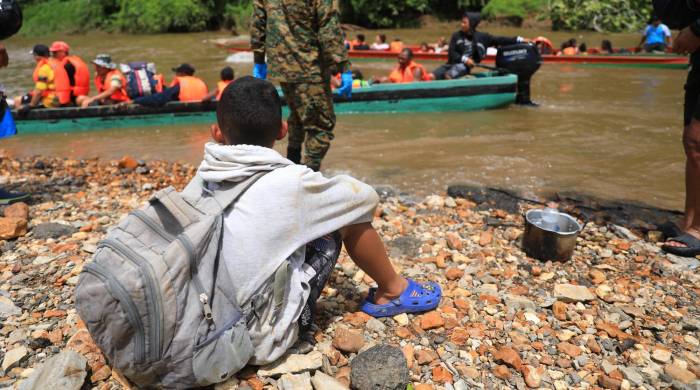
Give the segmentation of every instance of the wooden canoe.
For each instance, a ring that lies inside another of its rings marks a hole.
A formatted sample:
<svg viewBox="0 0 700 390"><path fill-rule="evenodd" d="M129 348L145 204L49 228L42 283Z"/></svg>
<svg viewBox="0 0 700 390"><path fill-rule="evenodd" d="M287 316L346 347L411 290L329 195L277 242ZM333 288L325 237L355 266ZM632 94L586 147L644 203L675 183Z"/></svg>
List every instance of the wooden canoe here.
<svg viewBox="0 0 700 390"><path fill-rule="evenodd" d="M514 102L516 89L517 75L501 75L491 72L485 72L470 78L451 80L398 84L380 84L353 90L351 99L334 95L336 113L343 114L470 111L496 108L506 106ZM14 115L19 134L54 132L67 132L117 128L178 125L216 122L216 102L204 102L188 103L172 102L160 107L146 107L135 105L121 106L100 106L84 108L75 107L50 109L36 109L23 114L15 112Z"/></svg>
<svg viewBox="0 0 700 390"><path fill-rule="evenodd" d="M667 54L641 54L631 53L629 54L618 54L612 55L596 54L574 55L570 56L546 54L542 56L544 63L570 64L601 65L632 67L654 67L680 69L688 68L689 60L687 56ZM384 60L396 60L397 53L389 51L363 50L348 50L349 58L357 60L379 61ZM432 61L447 62L447 52L436 53L432 52L420 52L417 47L407 46L414 51L414 59L425 61ZM220 45L218 46L234 53L251 51L246 47L231 47ZM483 62L493 64L495 60L495 55L487 55Z"/></svg>

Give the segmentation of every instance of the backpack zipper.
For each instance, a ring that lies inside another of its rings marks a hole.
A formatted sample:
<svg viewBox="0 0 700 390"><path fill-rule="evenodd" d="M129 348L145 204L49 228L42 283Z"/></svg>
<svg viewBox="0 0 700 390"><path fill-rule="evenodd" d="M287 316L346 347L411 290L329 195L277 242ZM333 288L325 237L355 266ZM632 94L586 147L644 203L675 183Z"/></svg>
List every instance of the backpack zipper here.
<svg viewBox="0 0 700 390"><path fill-rule="evenodd" d="M168 242L174 241L175 237L167 231L151 218L144 212L140 210L136 210L131 213L135 216L140 220L152 230L154 231L164 239Z"/></svg>
<svg viewBox="0 0 700 390"><path fill-rule="evenodd" d="M162 297L159 289L156 285L156 279L155 271L150 263L136 252L118 240L110 239L106 239L100 242L99 246L107 247L123 255L135 265L139 268L147 270L147 275L145 275L144 280L151 297L150 302L150 307L153 314L153 323L151 327L151 339L154 346L151 352L151 361L154 362L160 359L161 355L163 318Z"/></svg>
<svg viewBox="0 0 700 390"><path fill-rule="evenodd" d="M83 271L94 276L109 286L109 292L117 299L127 315L129 322L135 330L137 335L135 343L135 347L136 363L140 363L144 362L146 357L145 346L145 331L136 306L128 293L121 283L106 269L98 263L90 263L85 265Z"/></svg>

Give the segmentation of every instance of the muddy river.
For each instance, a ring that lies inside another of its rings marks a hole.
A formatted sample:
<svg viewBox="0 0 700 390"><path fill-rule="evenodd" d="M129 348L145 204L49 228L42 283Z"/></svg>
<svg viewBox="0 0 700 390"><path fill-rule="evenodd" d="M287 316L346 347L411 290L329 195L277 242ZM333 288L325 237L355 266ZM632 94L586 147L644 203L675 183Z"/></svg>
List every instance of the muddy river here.
<svg viewBox="0 0 700 390"><path fill-rule="evenodd" d="M682 126L682 86L686 73L682 70L582 66L547 64L534 76L533 98L542 105L535 109L518 107L480 112L351 116L339 116L335 140L324 165L328 173L350 173L371 183L392 185L402 190L421 193L443 191L448 183L469 182L539 193L555 190L580 192L610 199L626 199L666 208L682 209L684 194L683 174L684 158L680 142ZM0 82L14 95L31 87L32 58L29 51L34 43L62 39L71 44L73 53L89 59L102 52L110 53L116 61L150 60L164 73L181 62L190 62L212 87L220 69L229 59L238 76L251 73L249 59L240 56L233 58L213 45L209 40L227 36L222 33L140 36L98 33L87 35L32 38L16 37L6 42L11 56L11 66L0 72ZM177 127L151 127L46 135L21 135L0 141L0 148L8 149L18 156L37 155L115 158L128 154L138 158L178 160L197 163L202 156L202 146L209 138L207 125ZM556 44L572 36L594 47L604 38L612 39L615 46L634 46L639 36L632 34L614 35L559 33L498 28L489 32L529 36L548 35ZM448 36L455 24L439 24L428 29L386 31L389 38L400 37L407 42L434 41L440 36ZM355 63L367 75L384 75L395 65L392 61ZM425 62L429 70L440 64Z"/></svg>

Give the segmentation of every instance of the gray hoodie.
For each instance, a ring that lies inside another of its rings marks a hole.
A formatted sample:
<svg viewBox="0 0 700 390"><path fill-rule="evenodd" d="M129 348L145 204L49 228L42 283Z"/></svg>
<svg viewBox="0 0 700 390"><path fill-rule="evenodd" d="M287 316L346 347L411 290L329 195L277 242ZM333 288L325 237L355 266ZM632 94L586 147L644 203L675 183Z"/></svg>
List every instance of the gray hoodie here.
<svg viewBox="0 0 700 390"><path fill-rule="evenodd" d="M269 323L271 310L261 314L250 330L255 348L255 355L251 363L264 364L276 360L297 340L297 321L309 294L308 282L314 275L313 269L305 264L305 244L348 225L372 221L378 198L373 188L345 174L328 178L301 165L295 165L272 149L258 146L245 145L225 146L209 142L205 147L205 157L197 172L208 183L238 182L260 171L271 171L252 186L225 217L222 257L237 290L237 298L240 304L246 304L254 294L264 289L277 269L285 260L289 260L292 267L291 279L280 319L273 326Z"/></svg>

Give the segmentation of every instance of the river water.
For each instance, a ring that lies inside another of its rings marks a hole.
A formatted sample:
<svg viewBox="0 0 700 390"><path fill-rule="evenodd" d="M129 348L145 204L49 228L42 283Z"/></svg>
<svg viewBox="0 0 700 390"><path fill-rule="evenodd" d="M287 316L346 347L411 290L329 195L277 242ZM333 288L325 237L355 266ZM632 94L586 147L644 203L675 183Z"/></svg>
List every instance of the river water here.
<svg viewBox="0 0 700 390"><path fill-rule="evenodd" d="M605 198L631 200L659 207L681 209L684 197L684 157L680 141L682 128L682 87L686 72L681 70L599 67L547 64L534 77L533 96L542 106L536 109L517 107L487 111L461 113L348 116L339 116L335 140L323 167L330 173L350 173L371 183L392 185L402 190L419 193L440 192L450 183L470 182L536 193L555 191L573 191ZM6 41L11 57L10 68L0 71L0 81L11 93L20 93L31 86L32 58L28 53L34 43L62 39L70 43L74 52L87 60L102 52L110 53L117 62L151 60L165 73L181 62L190 62L210 86L215 85L220 68L225 65L228 54L214 47L208 40L227 36L221 33L174 34L142 36L97 33L87 35L34 38L16 37ZM178 160L197 164L201 157L203 144L209 140L207 125L150 127L63 134L18 136L0 141L0 148L8 149L18 156L34 155L115 158L128 154L138 158ZM407 42L434 41L440 36L449 36L455 24L437 24L426 29L385 31L389 38L400 37ZM494 28L491 33L528 36L547 35L556 43L573 36L593 47L604 37L599 34L546 33L541 31ZM367 76L388 73L395 63L387 62L359 62L355 65ZM639 39L633 33L608 36L616 46L635 46ZM250 62L231 63L238 75L250 74ZM440 64L427 62L430 70ZM370 38L377 32L365 32Z"/></svg>

